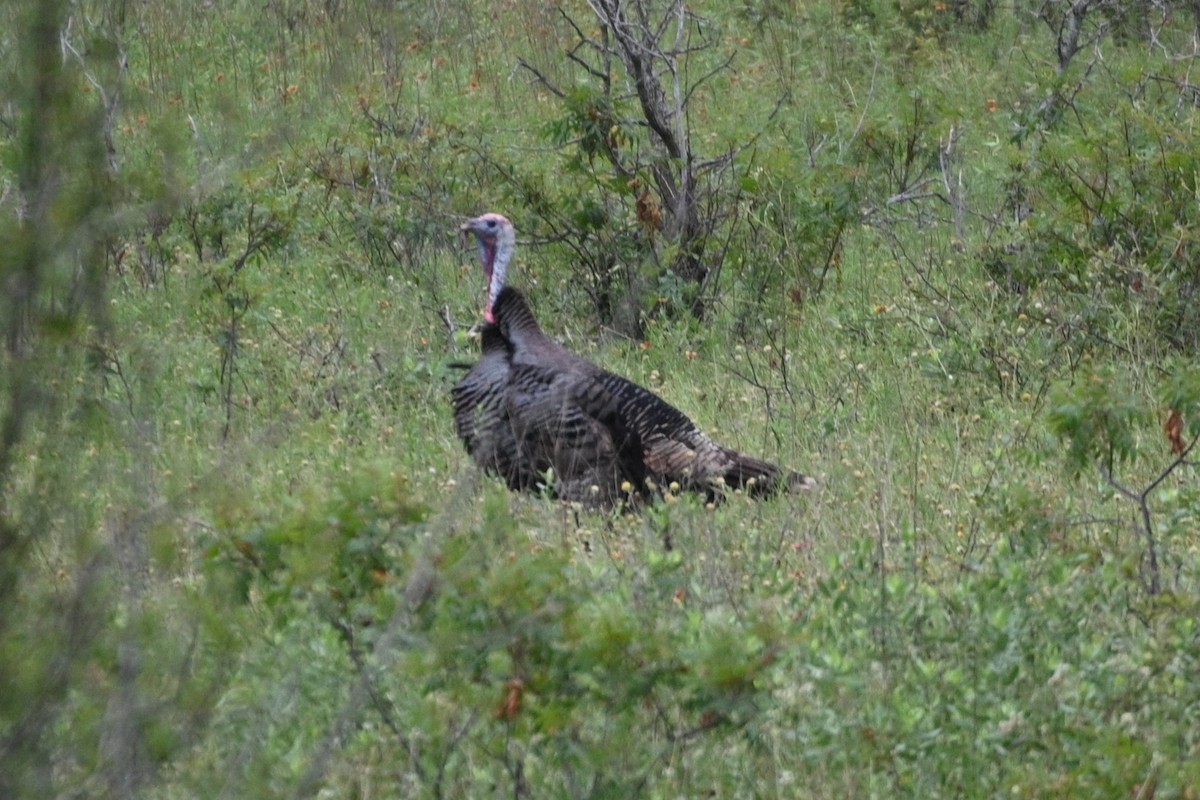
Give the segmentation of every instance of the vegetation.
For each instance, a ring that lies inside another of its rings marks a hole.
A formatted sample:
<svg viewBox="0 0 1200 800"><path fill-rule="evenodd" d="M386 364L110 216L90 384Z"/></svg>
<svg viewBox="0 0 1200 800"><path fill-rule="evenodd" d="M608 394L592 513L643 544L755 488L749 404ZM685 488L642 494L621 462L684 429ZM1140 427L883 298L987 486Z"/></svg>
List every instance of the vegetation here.
<svg viewBox="0 0 1200 800"><path fill-rule="evenodd" d="M1200 496L1196 444L1200 434L1200 165L1195 4L1172 0L846 0L447 2L37 0L0 7L0 324L0 797L69 797L1196 797L1200 779ZM504 211L522 233L516 273L545 327L575 350L656 390L726 442L819 476L822 489L759 503L735 494L716 507L673 494L637 513L591 514L543 498L516 496L476 473L452 432L447 392L474 353L483 279L455 233L465 215Z"/></svg>

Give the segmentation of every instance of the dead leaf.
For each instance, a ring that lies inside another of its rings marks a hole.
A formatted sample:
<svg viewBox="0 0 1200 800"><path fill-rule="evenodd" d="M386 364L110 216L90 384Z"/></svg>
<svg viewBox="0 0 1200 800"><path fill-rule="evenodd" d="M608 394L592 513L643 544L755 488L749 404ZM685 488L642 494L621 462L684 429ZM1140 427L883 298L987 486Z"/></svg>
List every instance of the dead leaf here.
<svg viewBox="0 0 1200 800"><path fill-rule="evenodd" d="M506 694L500 706L496 711L495 715L499 720L510 721L515 719L520 710L524 686L524 681L519 678L513 678L505 683Z"/></svg>
<svg viewBox="0 0 1200 800"><path fill-rule="evenodd" d="M1186 448L1182 435L1183 423L1182 417L1177 409L1171 409L1163 427L1164 432L1171 445L1172 452L1178 456L1182 455Z"/></svg>
<svg viewBox="0 0 1200 800"><path fill-rule="evenodd" d="M648 235L652 236L660 230L662 225L662 215L658 204L650 194L649 190L644 188L637 198L636 209L637 218L642 224Z"/></svg>

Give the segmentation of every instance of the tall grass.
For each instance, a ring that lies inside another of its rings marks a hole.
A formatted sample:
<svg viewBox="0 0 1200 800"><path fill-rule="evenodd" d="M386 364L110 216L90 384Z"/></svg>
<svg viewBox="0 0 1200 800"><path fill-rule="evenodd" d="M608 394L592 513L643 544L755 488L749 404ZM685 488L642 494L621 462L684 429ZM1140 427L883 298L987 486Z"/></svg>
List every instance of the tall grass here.
<svg viewBox="0 0 1200 800"><path fill-rule="evenodd" d="M585 4L273 2L8 4L0 133L5 346L0 391L0 794L7 796L992 796L1192 797L1196 776L1197 436L1199 383L1194 375L1195 184L1189 19L1116 4L1081 20L1091 47L1064 64L1056 44L1074 5L758 2L691 6L716 45L685 65L696 76L734 58L694 94L687 121L703 153L737 152L708 256L702 319L680 310L669 242L645 234L632 191L569 135L573 110L517 66L520 56L561 86L598 91L563 49L601 32ZM595 514L505 489L475 470L453 434L446 393L474 352L482 277L455 235L464 214L505 211L522 236L516 274L545 328L572 349L659 392L723 441L819 476L820 491L763 501L668 496L636 513ZM619 318L597 313L598 263L629 289ZM618 96L624 151L650 152L634 104Z"/></svg>

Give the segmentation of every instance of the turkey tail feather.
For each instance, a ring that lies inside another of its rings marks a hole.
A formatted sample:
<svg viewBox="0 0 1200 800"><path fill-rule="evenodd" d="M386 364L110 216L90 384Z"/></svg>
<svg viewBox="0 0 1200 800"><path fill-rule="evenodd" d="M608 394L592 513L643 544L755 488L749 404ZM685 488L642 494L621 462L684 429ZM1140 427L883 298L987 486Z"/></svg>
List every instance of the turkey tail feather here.
<svg viewBox="0 0 1200 800"><path fill-rule="evenodd" d="M785 470L774 464L743 454L730 451L732 463L730 467L723 475L726 484L736 488L743 488L753 495L767 495L781 490L808 489L815 487L816 481L810 477L794 471Z"/></svg>

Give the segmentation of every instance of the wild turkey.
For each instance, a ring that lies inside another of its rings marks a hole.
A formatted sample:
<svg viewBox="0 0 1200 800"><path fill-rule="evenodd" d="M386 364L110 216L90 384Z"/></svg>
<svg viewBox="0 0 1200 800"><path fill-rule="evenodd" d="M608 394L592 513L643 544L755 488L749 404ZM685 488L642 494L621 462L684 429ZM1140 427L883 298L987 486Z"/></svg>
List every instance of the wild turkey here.
<svg viewBox="0 0 1200 800"><path fill-rule="evenodd" d="M631 493L645 497L674 483L683 489L717 495L722 483L760 496L782 489L813 487L815 480L719 445L701 432L687 416L648 390L574 355L544 335L521 292L504 284L515 249L515 232L510 221L498 214L486 214L463 223L462 233L476 236L489 289L481 360L452 391L457 433L478 466L503 478L511 489L533 489L552 472L554 495L594 506L609 506L624 499Z"/></svg>

